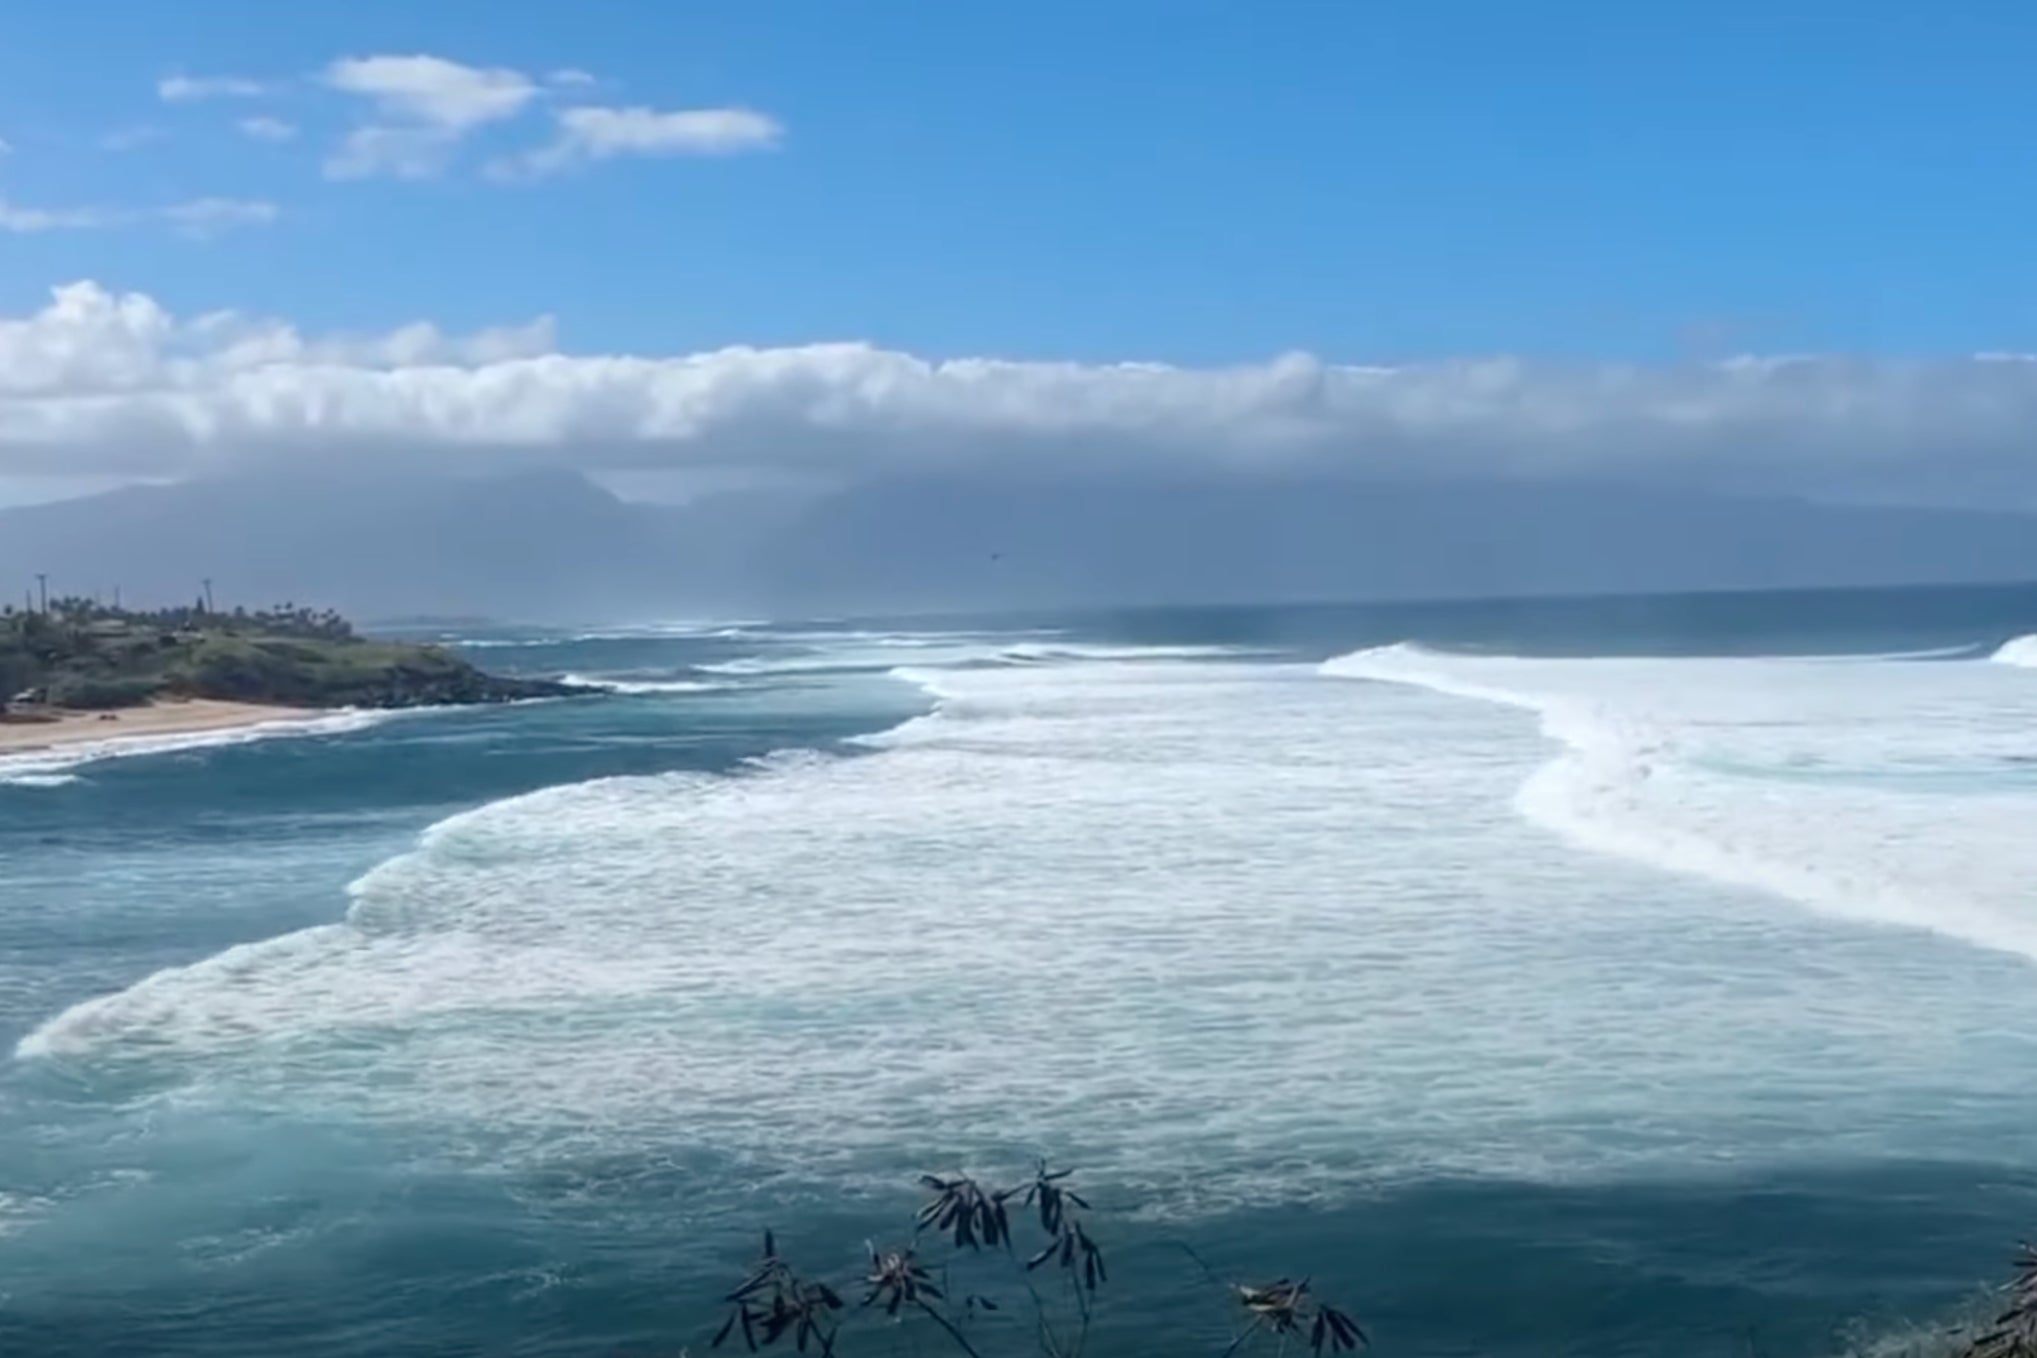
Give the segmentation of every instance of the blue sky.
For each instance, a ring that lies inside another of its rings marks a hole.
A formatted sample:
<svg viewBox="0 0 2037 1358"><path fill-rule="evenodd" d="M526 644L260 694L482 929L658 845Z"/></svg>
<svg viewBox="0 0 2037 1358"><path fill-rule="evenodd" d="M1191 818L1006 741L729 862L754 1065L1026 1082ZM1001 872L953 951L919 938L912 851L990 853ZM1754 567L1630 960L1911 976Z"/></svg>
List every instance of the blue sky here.
<svg viewBox="0 0 2037 1358"><path fill-rule="evenodd" d="M1331 466L1351 475L1651 480L1820 499L2037 506L2037 270L2027 246L2037 7L2008 0L1953 5L1299 0L1044 0L1023 6L865 0L342 3L71 1L11 7L0 36L0 502L296 460L433 459L455 468L562 465L631 486L854 479L912 469L1101 467L1131 473Z"/></svg>
<svg viewBox="0 0 2037 1358"><path fill-rule="evenodd" d="M1654 358L1737 349L1922 354L2037 348L2037 271L2023 238L2032 202L2027 140L2037 124L2037 8L2007 1L1933 6L1797 3L1215 3L1185 0L998 5L695 3L301 3L118 3L14 5L0 34L0 194L17 209L141 212L208 197L274 204L276 220L193 240L166 221L0 235L0 314L20 314L73 278L145 292L179 314L232 306L321 332L380 330L424 316L454 331L554 315L568 348L644 352L857 338L922 354L1226 364L1302 349L1334 361L1393 362L1469 354ZM589 72L599 83L551 101L672 110L745 107L783 125L776 148L748 154L613 158L531 182L491 183L484 161L545 140L544 108L481 127L441 178L330 180L320 166L365 108L316 80L337 58L422 53L485 69ZM277 83L273 96L164 103L157 83L175 74ZM237 130L253 116L292 124L296 138L272 145Z"/></svg>

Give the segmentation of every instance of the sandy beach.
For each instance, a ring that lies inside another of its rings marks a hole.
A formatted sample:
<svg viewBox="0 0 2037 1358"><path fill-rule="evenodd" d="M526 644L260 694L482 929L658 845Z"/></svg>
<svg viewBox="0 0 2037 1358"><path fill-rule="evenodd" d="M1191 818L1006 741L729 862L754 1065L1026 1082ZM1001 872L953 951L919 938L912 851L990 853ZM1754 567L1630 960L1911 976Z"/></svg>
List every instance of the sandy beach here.
<svg viewBox="0 0 2037 1358"><path fill-rule="evenodd" d="M311 709L196 699L158 703L111 713L65 712L48 721L0 719L0 755L27 753L101 741L225 730L281 720L302 719L316 714Z"/></svg>

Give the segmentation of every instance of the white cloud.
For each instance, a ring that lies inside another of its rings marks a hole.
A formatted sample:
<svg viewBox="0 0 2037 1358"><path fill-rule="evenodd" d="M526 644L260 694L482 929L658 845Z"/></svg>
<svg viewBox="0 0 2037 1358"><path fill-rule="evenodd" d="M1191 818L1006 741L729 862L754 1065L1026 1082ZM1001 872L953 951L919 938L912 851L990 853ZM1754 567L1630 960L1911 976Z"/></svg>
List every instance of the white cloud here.
<svg viewBox="0 0 2037 1358"><path fill-rule="evenodd" d="M324 173L331 179L345 180L380 177L416 180L434 178L443 173L457 147L459 135L439 127L370 125L351 130L324 162Z"/></svg>
<svg viewBox="0 0 2037 1358"><path fill-rule="evenodd" d="M490 169L498 177L534 177L558 172L579 164L625 156L683 156L724 155L775 149L784 134L782 124L767 115L741 108L659 111L643 107L576 107L560 110L556 116L557 134L552 142L522 156L498 161Z"/></svg>
<svg viewBox="0 0 2037 1358"><path fill-rule="evenodd" d="M41 312L0 322L0 475L174 476L223 464L390 455L452 463L548 463L600 472L735 469L852 477L918 466L961 470L1011 464L1123 469L1311 466L1388 476L1600 477L1854 498L1951 497L1984 485L1991 500L2036 503L2037 359L2018 356L1889 361L1814 356L1657 365L1539 365L1502 357L1389 367L1334 366L1302 354L1221 369L966 358L937 361L856 342L654 356L562 354L548 323L458 338L422 324L372 338L307 339L288 326L224 312L181 321L149 298L81 283L60 290Z"/></svg>
<svg viewBox="0 0 2037 1358"><path fill-rule="evenodd" d="M35 234L59 231L105 229L153 223L166 223L181 233L196 238L208 238L234 228L272 223L281 215L277 205L262 201L212 197L180 202L161 207L136 209L89 207L46 209L20 207L0 197L0 233Z"/></svg>
<svg viewBox="0 0 2037 1358"><path fill-rule="evenodd" d="M209 237L237 228L271 224L281 216L280 210L274 203L258 200L207 197L178 203L158 210L156 215L187 234L202 238Z"/></svg>
<svg viewBox="0 0 2037 1358"><path fill-rule="evenodd" d="M229 98L258 98L274 93L274 87L269 83L245 77L233 76L194 77L179 74L162 78L157 85L158 96L163 102L177 103Z"/></svg>
<svg viewBox="0 0 2037 1358"><path fill-rule="evenodd" d="M478 68L424 54L371 56L334 61L322 76L327 86L368 102L372 121L352 131L325 163L328 176L343 179L384 175L402 178L427 178L442 173L461 140L482 126L516 117L542 92L538 84L521 72L505 68Z"/></svg>
<svg viewBox="0 0 2037 1358"><path fill-rule="evenodd" d="M236 123L238 128L246 137L272 143L281 143L293 140L298 134L298 128L295 124L280 118L265 115L245 118Z"/></svg>
<svg viewBox="0 0 2037 1358"><path fill-rule="evenodd" d="M576 68L554 69L537 78L513 68L472 66L428 54L382 55L335 60L321 75L325 86L365 102L366 117L342 138L324 161L330 179L392 178L427 179L444 175L465 143L483 129L517 119L539 104L598 84L594 75ZM580 106L557 109L553 140L521 154L497 157L486 166L490 177L505 179L542 177L584 163L625 156L724 155L775 148L784 131L771 116L741 107L664 111L643 107Z"/></svg>
<svg viewBox="0 0 2037 1358"><path fill-rule="evenodd" d="M116 129L101 136L98 143L101 149L113 152L124 152L134 150L164 140L169 135L167 130L159 126L143 124Z"/></svg>
<svg viewBox="0 0 2037 1358"><path fill-rule="evenodd" d="M379 117L457 129L466 129L515 116L538 94L538 86L521 72L505 68L478 68L432 56L420 55L385 55L337 60L325 70L325 82L333 88L372 101Z"/></svg>
<svg viewBox="0 0 2037 1358"><path fill-rule="evenodd" d="M0 232L19 234L35 234L54 231L90 229L109 224L107 215L99 210L86 208L46 209L21 207L0 196Z"/></svg>

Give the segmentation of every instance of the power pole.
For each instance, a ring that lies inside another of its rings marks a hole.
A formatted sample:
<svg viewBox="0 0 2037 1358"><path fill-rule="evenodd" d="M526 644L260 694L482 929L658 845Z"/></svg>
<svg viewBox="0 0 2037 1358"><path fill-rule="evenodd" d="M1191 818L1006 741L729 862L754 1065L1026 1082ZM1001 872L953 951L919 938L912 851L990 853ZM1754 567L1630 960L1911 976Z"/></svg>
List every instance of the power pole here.
<svg viewBox="0 0 2037 1358"><path fill-rule="evenodd" d="M206 612L209 616L214 612L213 593L213 580L207 576L202 582L206 606Z"/></svg>
<svg viewBox="0 0 2037 1358"><path fill-rule="evenodd" d="M38 583L40 606L39 611L45 614L48 612L47 573L37 573L35 577Z"/></svg>

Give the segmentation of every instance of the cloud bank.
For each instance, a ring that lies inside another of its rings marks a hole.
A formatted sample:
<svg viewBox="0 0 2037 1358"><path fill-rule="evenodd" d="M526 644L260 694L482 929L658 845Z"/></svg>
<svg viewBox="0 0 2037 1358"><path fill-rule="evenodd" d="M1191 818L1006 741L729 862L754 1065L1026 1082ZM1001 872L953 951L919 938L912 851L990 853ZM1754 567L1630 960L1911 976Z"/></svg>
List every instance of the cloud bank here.
<svg viewBox="0 0 2037 1358"><path fill-rule="evenodd" d="M59 288L41 311L0 321L0 476L182 477L227 468L389 460L453 468L552 465L598 472L736 470L853 479L905 472L1167 475L1304 471L1375 477L1594 479L1842 499L2037 505L2037 359L2012 354L1900 361L1804 356L1661 365L1547 365L1500 357L1390 367L1329 364L1302 353L1226 368L927 358L856 342L655 356L562 353L549 321L455 337L422 322L381 336L308 338L287 324L223 312L179 319L150 297L85 283Z"/></svg>

